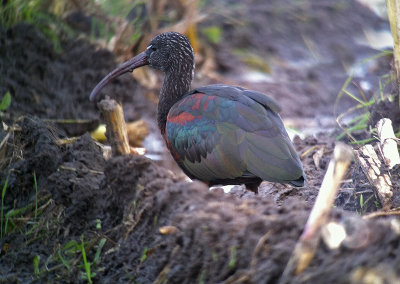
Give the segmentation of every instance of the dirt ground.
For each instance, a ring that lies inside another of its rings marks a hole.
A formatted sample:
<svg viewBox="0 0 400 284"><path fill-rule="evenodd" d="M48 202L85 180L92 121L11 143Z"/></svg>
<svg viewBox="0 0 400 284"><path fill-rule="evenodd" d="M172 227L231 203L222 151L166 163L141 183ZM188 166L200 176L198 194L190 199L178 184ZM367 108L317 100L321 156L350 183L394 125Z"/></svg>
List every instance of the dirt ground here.
<svg viewBox="0 0 400 284"><path fill-rule="evenodd" d="M294 142L302 160L307 177L307 186L300 188L266 182L261 185L258 196L237 185L228 194L219 188L210 190L201 182L188 182L173 163L165 149L161 160L153 161L146 157L129 155L105 159L100 148L87 132L95 128L99 121L99 110L87 99L91 89L117 64L112 53L82 40L62 40L63 53L54 52L52 43L31 25L21 24L9 30L0 27L0 95L10 91L12 98L12 106L2 115L3 127L0 137L6 144L0 147L2 184L9 182L3 191L2 236L0 240L0 283L87 283L83 261L82 245L91 266L93 283L278 283L313 205L332 154L338 129L334 127L333 107L340 89L347 78L350 67L379 52L357 40L368 30L388 29L389 24L356 1L309 1L309 6L300 6L290 1L248 1L243 6L230 4L226 14L217 13L218 7L236 1L217 1L208 18L201 26L220 25L224 30L222 43L211 45L214 51L217 77L204 75L204 69L198 68L193 86L215 82L219 78L224 83L236 84L261 91L274 97L283 107L282 117L300 129L319 128L305 138L295 137ZM356 162L352 163L331 212L331 219L344 224L348 237L339 248L331 250L322 241L309 267L302 274L289 278L290 283L400 283L400 223L397 217L363 219L362 215L380 208L369 183ZM150 125L152 139L161 140L155 125L156 105L149 94L155 90L147 90L128 75L119 78L103 92L115 98L123 104L127 121L144 118ZM367 64L363 72L354 75L354 82L368 82L370 88L363 90L368 99L379 90L379 77L390 72L391 56L384 56ZM260 81L248 76L253 71L237 50L263 57L271 72ZM371 126L382 116L392 117L395 128L399 126L399 110L385 102L371 109ZM86 119L94 121L80 129L53 122L57 119ZM395 190L394 207L399 207L399 173L395 169L392 173ZM339 113L354 105L348 97L339 102ZM385 92L393 92L393 85L384 85ZM157 151L149 146L148 153ZM233 19L243 19L239 24Z"/></svg>

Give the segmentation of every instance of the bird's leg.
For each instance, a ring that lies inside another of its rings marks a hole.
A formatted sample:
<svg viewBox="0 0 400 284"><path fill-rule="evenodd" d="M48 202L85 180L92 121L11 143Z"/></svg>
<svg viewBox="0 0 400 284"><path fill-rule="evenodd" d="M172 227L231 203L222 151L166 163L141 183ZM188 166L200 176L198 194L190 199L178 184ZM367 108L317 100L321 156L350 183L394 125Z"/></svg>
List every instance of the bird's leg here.
<svg viewBox="0 0 400 284"><path fill-rule="evenodd" d="M254 192L257 196L258 194L258 187L260 186L261 182L262 181L256 181L258 182L250 183L245 184L247 190Z"/></svg>

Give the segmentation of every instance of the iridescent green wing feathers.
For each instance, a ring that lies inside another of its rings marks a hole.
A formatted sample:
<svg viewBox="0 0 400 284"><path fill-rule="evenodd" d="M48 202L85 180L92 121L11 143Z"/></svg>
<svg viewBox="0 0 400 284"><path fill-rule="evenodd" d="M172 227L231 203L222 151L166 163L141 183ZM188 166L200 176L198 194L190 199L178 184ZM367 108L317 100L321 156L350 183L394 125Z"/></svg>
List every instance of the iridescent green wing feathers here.
<svg viewBox="0 0 400 284"><path fill-rule="evenodd" d="M279 107L272 99L262 94L231 86L217 85L212 85L203 88L199 88L186 96L173 106L169 113L166 126L166 137L167 144L177 162L189 176L202 180L209 181L221 179L233 179L241 177L259 177L264 180L279 182L287 182L298 179L303 173L301 163L291 143L278 113Z"/></svg>

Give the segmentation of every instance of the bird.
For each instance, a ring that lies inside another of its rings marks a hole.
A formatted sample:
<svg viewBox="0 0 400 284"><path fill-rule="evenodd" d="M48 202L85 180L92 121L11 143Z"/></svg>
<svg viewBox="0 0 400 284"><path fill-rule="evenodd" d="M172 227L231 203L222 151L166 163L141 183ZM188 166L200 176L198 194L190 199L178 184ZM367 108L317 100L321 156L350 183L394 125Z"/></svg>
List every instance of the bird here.
<svg viewBox="0 0 400 284"><path fill-rule="evenodd" d="M90 95L90 100L95 101L101 89L115 78L134 69L147 65L164 73L164 79L159 96L157 119L158 126L167 147L175 161L189 178L202 181L209 186L245 185L247 190L257 193L262 181L289 184L296 187L303 187L306 179L301 161L289 137L279 114L281 108L274 99L260 92L250 90L237 86L216 84L190 89L195 67L194 52L189 40L185 35L175 32L165 32L154 37L144 51L125 62L108 74L95 86Z"/></svg>

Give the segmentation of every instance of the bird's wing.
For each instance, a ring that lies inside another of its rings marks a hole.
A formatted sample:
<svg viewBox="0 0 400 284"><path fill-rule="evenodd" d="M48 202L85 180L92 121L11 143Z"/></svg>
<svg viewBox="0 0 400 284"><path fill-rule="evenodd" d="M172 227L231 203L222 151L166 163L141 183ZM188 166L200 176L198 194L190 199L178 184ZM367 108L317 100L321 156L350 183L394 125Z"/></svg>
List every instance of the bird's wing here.
<svg viewBox="0 0 400 284"><path fill-rule="evenodd" d="M244 96L250 98L255 101L256 101L265 107L268 108L274 112L277 113L281 112L281 108L279 104L272 98L260 92L245 89L241 87L219 84L214 84L203 87L198 88L192 91L193 94L195 92L214 93L218 92L222 96L226 98L230 98L234 100Z"/></svg>
<svg viewBox="0 0 400 284"><path fill-rule="evenodd" d="M263 98L254 99L251 95L259 97L250 91L235 87L220 85L211 85L211 86L199 88L183 98L171 108L167 119L166 130L166 138L167 144L174 157L186 173L201 180L210 181L218 179L234 179L240 177L252 177L257 176L265 180L274 181L287 181L299 178L302 174L301 164L295 151L289 139L279 116L273 109L279 108L271 99L264 99L264 103L259 102Z"/></svg>

